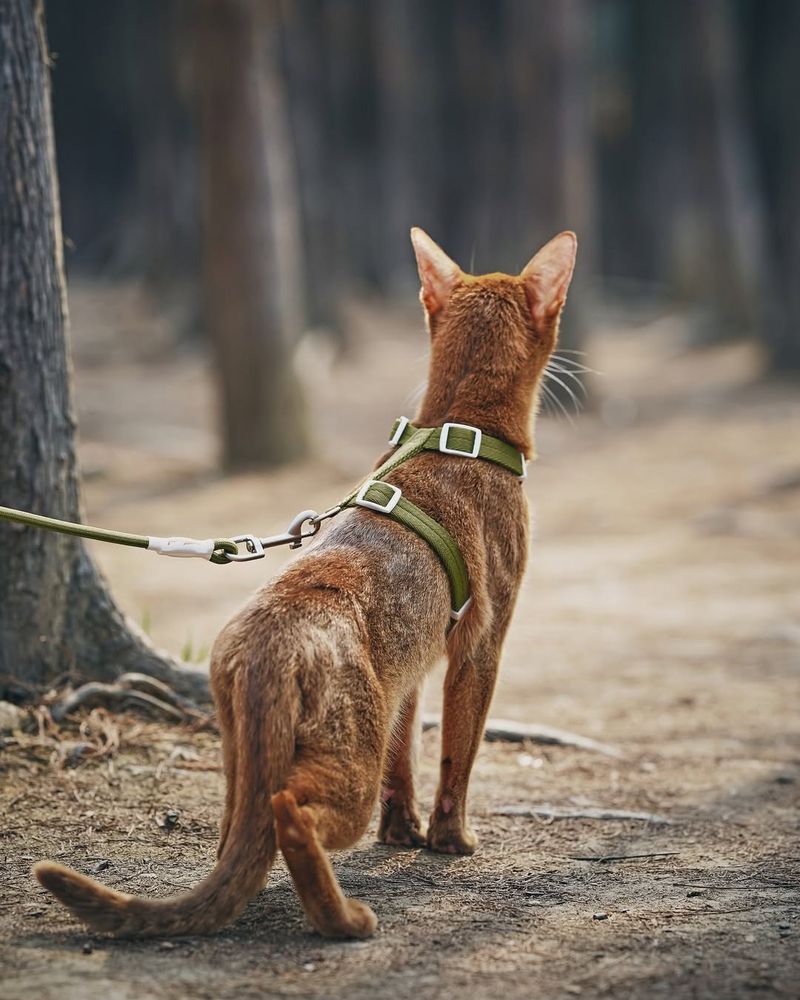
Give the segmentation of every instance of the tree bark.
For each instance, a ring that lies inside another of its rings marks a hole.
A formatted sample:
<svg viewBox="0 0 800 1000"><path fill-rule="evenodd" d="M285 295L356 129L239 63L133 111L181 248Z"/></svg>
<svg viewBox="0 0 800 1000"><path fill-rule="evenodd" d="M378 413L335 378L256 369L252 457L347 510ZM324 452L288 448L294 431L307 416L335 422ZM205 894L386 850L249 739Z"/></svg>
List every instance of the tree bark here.
<svg viewBox="0 0 800 1000"><path fill-rule="evenodd" d="M67 320L59 201L54 166L47 51L41 0L1 0L0 5L0 359L0 503L69 520L80 520L81 506L75 447L75 421L71 390L71 366L66 342ZM0 521L0 696L17 682L37 689L67 672L107 681L129 670L148 672L193 698L208 692L204 673L185 669L165 654L158 653L116 606L105 582L82 544L76 539Z"/></svg>
<svg viewBox="0 0 800 1000"><path fill-rule="evenodd" d="M223 461L228 469L288 463L307 452L305 413L300 388L293 370L293 355L302 313L301 243L290 139L282 84L274 68L277 57L279 12L275 0L204 0L198 7L197 56L204 181L205 264L208 319L221 398Z"/></svg>

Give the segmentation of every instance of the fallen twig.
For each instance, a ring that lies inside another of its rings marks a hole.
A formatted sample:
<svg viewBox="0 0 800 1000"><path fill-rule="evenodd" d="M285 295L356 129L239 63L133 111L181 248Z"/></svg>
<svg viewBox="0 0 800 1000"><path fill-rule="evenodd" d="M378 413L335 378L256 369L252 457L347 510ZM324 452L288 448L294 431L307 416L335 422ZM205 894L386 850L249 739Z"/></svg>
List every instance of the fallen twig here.
<svg viewBox="0 0 800 1000"><path fill-rule="evenodd" d="M579 856L571 855L567 856L570 860L604 863L619 861L634 860L672 856L676 856L681 852L673 851L667 851L665 852L657 852L629 855L583 856Z"/></svg>
<svg viewBox="0 0 800 1000"><path fill-rule="evenodd" d="M555 745L570 746L613 757L622 757L622 752L617 748L578 734L541 724L526 724L503 719L488 719L483 738L490 742L502 742L521 743L527 741L547 745ZM441 715L425 713L422 718L422 725L424 730L441 727Z"/></svg>
<svg viewBox="0 0 800 1000"><path fill-rule="evenodd" d="M188 717L204 720L208 713L203 711L190 699L181 695L165 683L147 674L129 672L119 676L116 682L117 686L127 689L134 689L148 694L179 709Z"/></svg>
<svg viewBox="0 0 800 1000"><path fill-rule="evenodd" d="M669 917L704 917L745 912L751 912L758 909L764 908L757 905L746 907L723 909L691 910L680 910L676 911L662 910L655 910L647 911L645 915L649 916L654 915Z"/></svg>
<svg viewBox="0 0 800 1000"><path fill-rule="evenodd" d="M787 890L796 890L796 884L785 882L768 882L759 884L722 885L706 884L684 883L673 883L674 887L691 888L689 889L712 891L734 891L742 893L749 892L770 892L777 889L778 891Z"/></svg>
<svg viewBox="0 0 800 1000"><path fill-rule="evenodd" d="M84 706L114 708L133 706L158 712L176 721L185 721L186 715L182 710L149 694L136 690L99 682L89 682L68 694L50 706L50 711L54 721L59 722L79 708Z"/></svg>
<svg viewBox="0 0 800 1000"><path fill-rule="evenodd" d="M639 821L667 825L672 825L673 821L663 816L650 813L587 807L575 807L559 808L553 807L548 804L543 804L538 806L525 806L509 805L499 807L491 811L491 815L502 816L513 816L526 818L565 819L582 818L600 820Z"/></svg>
<svg viewBox="0 0 800 1000"><path fill-rule="evenodd" d="M178 694L162 681L144 674L127 673L120 676L115 683L90 682L68 692L49 706L51 718L56 722L61 722L67 716L81 707L127 708L132 707L144 709L150 714L156 712L174 721L183 721L205 719L205 715L192 701Z"/></svg>

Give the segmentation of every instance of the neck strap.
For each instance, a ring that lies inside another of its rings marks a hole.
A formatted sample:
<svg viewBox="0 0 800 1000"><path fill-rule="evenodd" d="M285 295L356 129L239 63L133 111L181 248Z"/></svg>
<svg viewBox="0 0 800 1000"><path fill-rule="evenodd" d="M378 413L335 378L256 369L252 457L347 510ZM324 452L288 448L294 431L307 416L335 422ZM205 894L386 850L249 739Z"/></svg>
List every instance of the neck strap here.
<svg viewBox="0 0 800 1000"><path fill-rule="evenodd" d="M502 439L490 436L474 426L451 422L444 423L441 428L419 429L405 417L399 417L394 423L390 437L390 445L404 445L422 430L427 430L428 435L423 445L423 449L466 458L478 458L495 463L511 472L521 479L525 479L527 474L527 461L523 454Z"/></svg>

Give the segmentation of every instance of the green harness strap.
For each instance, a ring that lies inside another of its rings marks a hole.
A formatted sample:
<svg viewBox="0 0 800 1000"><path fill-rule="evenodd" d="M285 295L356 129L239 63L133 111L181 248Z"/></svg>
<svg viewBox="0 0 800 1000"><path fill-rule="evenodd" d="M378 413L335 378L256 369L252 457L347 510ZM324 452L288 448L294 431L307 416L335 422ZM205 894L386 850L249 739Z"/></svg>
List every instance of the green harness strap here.
<svg viewBox="0 0 800 1000"><path fill-rule="evenodd" d="M481 458L499 465L523 479L526 477L527 462L523 454L501 439L493 437L471 426L455 423L446 423L440 428L432 428L421 448L464 457ZM417 432L417 428L404 417L399 417L393 425L390 442L403 445L411 440Z"/></svg>
<svg viewBox="0 0 800 1000"><path fill-rule="evenodd" d="M526 476L526 462L523 455L504 441L484 434L477 428L448 422L440 428L416 428L406 417L400 417L393 426L390 443L401 447L363 483L340 503L339 508L360 506L385 515L413 531L429 544L439 558L448 577L451 594L451 619L458 622L470 603L468 569L457 542L447 529L402 495L400 488L382 480L400 465L424 451L434 451L467 458L480 458L495 463L512 472L521 480Z"/></svg>

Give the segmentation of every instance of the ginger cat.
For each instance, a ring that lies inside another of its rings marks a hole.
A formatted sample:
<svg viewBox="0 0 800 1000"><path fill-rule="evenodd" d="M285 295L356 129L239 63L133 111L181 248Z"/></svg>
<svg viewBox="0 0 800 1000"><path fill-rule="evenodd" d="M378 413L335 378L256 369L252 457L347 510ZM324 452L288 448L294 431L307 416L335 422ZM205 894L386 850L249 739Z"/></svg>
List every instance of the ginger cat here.
<svg viewBox="0 0 800 1000"><path fill-rule="evenodd" d="M501 649L527 559L528 511L519 479L490 462L426 452L404 463L387 478L454 535L467 563L472 601L462 620L447 634L451 597L442 563L422 538L383 515L359 508L333 525L320 542L257 593L219 634L211 658L211 683L222 734L227 790L216 868L193 890L172 898L148 899L117 892L57 863L41 862L34 869L37 879L92 929L128 936L210 933L236 917L264 884L280 847L310 923L330 937L370 937L378 920L366 903L343 896L325 851L350 847L364 834L380 794L383 804L378 837L387 844L425 846L436 851L471 855L477 842L466 821L467 787L494 688ZM541 249L518 276L466 274L420 229L411 232L421 280L421 298L431 339L430 382L414 424L431 428L449 421L473 425L532 455L532 420L543 370L556 343L559 319L573 271L577 245L574 233L562 232ZM421 823L413 784L418 692L425 676L445 651L447 656L439 788L426 834Z"/></svg>

